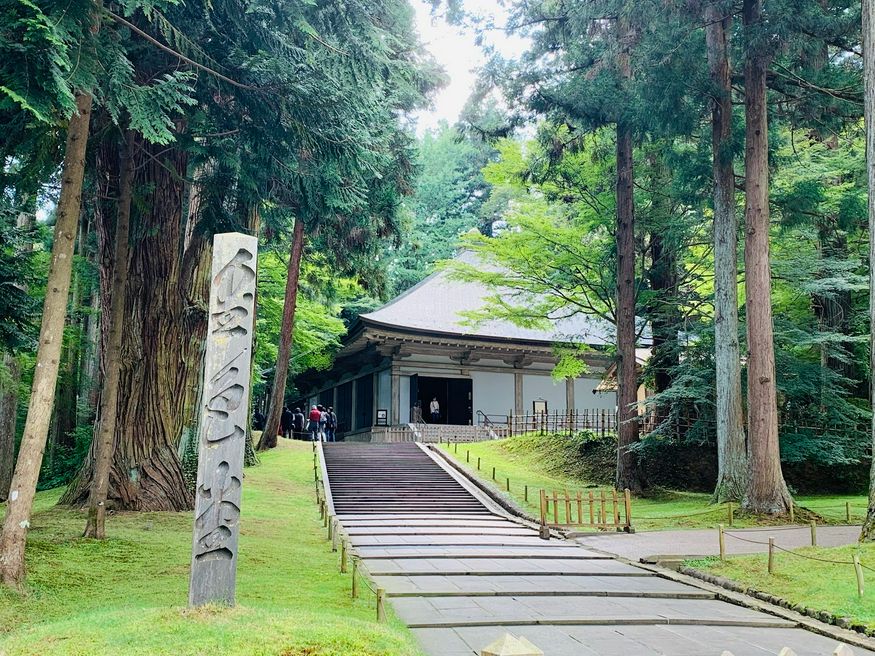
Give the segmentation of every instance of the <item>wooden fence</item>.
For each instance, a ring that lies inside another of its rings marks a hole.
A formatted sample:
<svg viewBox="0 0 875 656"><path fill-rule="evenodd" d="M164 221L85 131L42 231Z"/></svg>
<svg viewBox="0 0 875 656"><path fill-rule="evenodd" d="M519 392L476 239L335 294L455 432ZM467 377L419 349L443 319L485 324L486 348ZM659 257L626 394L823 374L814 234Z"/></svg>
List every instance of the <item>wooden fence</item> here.
<svg viewBox="0 0 875 656"><path fill-rule="evenodd" d="M617 412L610 410L594 410L577 410L562 412L524 414L490 415L478 413L478 425L490 428L501 437L523 434L533 432L542 433L571 434L582 431L589 431L601 435L617 432Z"/></svg>
<svg viewBox="0 0 875 656"><path fill-rule="evenodd" d="M597 496L590 490L585 497L579 490L574 496L566 490L561 493L554 490L550 492L540 489L540 524L545 527L558 528L569 528L576 527L623 530L629 533L632 529L632 515L630 490L626 489L621 494L614 490L609 493L602 489Z"/></svg>

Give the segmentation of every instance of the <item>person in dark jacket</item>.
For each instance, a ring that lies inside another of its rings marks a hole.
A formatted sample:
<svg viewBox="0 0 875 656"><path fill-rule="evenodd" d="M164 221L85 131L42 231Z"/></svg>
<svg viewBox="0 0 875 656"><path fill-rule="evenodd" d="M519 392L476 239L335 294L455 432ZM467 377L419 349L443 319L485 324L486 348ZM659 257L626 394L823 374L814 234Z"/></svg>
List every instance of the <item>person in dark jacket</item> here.
<svg viewBox="0 0 875 656"><path fill-rule="evenodd" d="M284 438L291 438L292 424L292 414L287 406L283 406L280 421L281 433Z"/></svg>
<svg viewBox="0 0 875 656"><path fill-rule="evenodd" d="M326 413L325 425L326 441L332 442L336 441L337 417L333 408L329 406Z"/></svg>
<svg viewBox="0 0 875 656"><path fill-rule="evenodd" d="M305 418L300 408L295 408L292 421L293 425L294 437L296 439L304 439Z"/></svg>

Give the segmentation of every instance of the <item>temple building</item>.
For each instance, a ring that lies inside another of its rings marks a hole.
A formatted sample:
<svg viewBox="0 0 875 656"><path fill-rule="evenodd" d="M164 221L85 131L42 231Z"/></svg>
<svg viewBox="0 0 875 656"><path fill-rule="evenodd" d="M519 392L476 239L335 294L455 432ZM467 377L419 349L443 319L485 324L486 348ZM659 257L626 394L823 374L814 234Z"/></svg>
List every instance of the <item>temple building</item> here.
<svg viewBox="0 0 875 656"><path fill-rule="evenodd" d="M430 404L435 399L440 409L436 423L457 428L504 422L509 414L566 413L570 411L616 411L616 391L601 382L613 359L603 353L613 341L612 327L600 319L579 314L553 321L548 329L523 328L505 320L491 320L472 327L465 319L465 313L483 308L496 291L478 283L457 281L440 270L373 312L361 315L350 328L331 370L308 373L298 378L298 387L308 404L333 405L339 418L338 436L363 440L388 428L415 425L419 417L431 424ZM557 361L556 343L584 343L592 348L584 357L590 371L578 378L557 380L550 374ZM473 253L462 253L459 258L476 258Z"/></svg>

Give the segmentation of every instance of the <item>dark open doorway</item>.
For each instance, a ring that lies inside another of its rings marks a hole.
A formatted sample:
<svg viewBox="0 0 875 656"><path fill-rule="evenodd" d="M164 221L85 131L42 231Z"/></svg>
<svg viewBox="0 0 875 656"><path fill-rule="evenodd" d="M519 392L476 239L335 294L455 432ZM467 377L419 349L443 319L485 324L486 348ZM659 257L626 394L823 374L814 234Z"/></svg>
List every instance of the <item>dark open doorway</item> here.
<svg viewBox="0 0 875 656"><path fill-rule="evenodd" d="M429 423L433 423L429 408L432 400L437 399L440 409L440 416L437 423L459 425L469 425L472 421L472 392L473 388L471 379L463 378L444 378L417 376L415 395L421 403L423 419Z"/></svg>

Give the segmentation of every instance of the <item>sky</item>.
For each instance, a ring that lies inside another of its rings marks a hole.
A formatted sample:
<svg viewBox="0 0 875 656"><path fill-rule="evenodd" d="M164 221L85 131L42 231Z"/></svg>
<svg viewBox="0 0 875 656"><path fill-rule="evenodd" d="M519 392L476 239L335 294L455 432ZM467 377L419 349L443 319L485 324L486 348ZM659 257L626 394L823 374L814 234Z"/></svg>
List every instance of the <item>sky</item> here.
<svg viewBox="0 0 875 656"><path fill-rule="evenodd" d="M450 79L449 84L435 93L432 109L417 112L417 131L421 134L436 127L442 119L452 124L456 121L475 85L477 75L475 70L486 61L481 47L477 45L475 31L454 25L450 25L440 16L432 16L430 3L423 0L410 0L416 12L417 28L424 46L444 69ZM484 42L495 46L503 56L513 56L521 52L525 46L525 41L517 37L511 37L499 30L491 30L484 34ZM465 0L465 9L481 15L493 16L496 24L504 24L506 15L494 0Z"/></svg>

